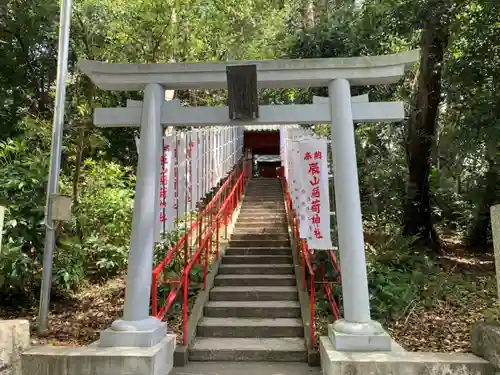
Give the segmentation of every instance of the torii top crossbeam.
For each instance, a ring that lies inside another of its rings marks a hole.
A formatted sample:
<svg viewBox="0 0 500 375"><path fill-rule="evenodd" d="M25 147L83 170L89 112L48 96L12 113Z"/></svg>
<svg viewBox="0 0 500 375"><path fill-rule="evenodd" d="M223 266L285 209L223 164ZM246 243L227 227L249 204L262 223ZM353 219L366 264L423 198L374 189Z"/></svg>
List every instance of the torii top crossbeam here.
<svg viewBox="0 0 500 375"><path fill-rule="evenodd" d="M129 91L143 90L147 84L153 83L160 84L167 89L225 89L227 85L226 66L253 64L257 66L258 88L291 88L322 87L327 86L332 79L343 78L348 80L354 86L364 85L387 84L395 83L403 76L404 72L418 60L419 49L406 52L388 55L341 58L299 59L263 61L208 62L184 63L132 64L118 64L84 60L79 61L79 68L99 87L106 90Z"/></svg>

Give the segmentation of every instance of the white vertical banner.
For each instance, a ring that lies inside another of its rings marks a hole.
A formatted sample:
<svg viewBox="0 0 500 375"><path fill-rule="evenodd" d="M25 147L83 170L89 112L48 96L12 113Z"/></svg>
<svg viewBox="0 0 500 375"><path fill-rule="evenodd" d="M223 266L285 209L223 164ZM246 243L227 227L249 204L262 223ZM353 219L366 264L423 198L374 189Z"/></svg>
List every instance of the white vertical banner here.
<svg viewBox="0 0 500 375"><path fill-rule="evenodd" d="M169 231L173 229L175 222L176 213L174 209L174 161L173 154L174 156L175 136L165 136L163 142L163 153L161 163L163 165L160 176L160 221L162 225L161 231Z"/></svg>
<svg viewBox="0 0 500 375"><path fill-rule="evenodd" d="M230 169L230 134L231 128L225 126L224 131L225 134L224 139L224 144L225 142L224 151L225 149L224 156L224 162L225 166L224 171L224 176L228 174Z"/></svg>
<svg viewBox="0 0 500 375"><path fill-rule="evenodd" d="M199 182L198 177L198 168L199 148L199 144L198 140L199 132L196 130L192 130L191 133L191 210L196 210L196 205L199 200L198 187Z"/></svg>
<svg viewBox="0 0 500 375"><path fill-rule="evenodd" d="M188 212L192 210L192 159L191 161L192 153L192 131L185 132L186 138L186 162L185 160L186 165L185 170L186 182L185 201L186 207Z"/></svg>
<svg viewBox="0 0 500 375"><path fill-rule="evenodd" d="M205 183L205 195L206 193L207 195L210 190L210 185L212 176L211 165L211 155L212 151L211 142L211 138L212 128L210 128L206 131L205 136L205 164L204 169L205 179L204 177Z"/></svg>
<svg viewBox="0 0 500 375"><path fill-rule="evenodd" d="M176 173L174 172L176 176L176 191L177 195L174 203L174 208L176 209L177 215L179 219L184 217L185 213L185 207L186 173L186 138L184 133L177 134L177 145L175 154L176 156Z"/></svg>
<svg viewBox="0 0 500 375"><path fill-rule="evenodd" d="M282 168L284 165L285 167L284 160L284 155L285 137L285 129L284 125L280 125L280 159Z"/></svg>
<svg viewBox="0 0 500 375"><path fill-rule="evenodd" d="M210 170L212 173L210 180L210 189L214 187L217 180L217 150L218 152L217 143L217 129L212 127L212 131L210 135L210 144L212 148L211 156L210 159L211 163Z"/></svg>
<svg viewBox="0 0 500 375"><path fill-rule="evenodd" d="M225 128L221 128L220 131L220 163L219 178L219 182L220 180L224 176L225 170Z"/></svg>
<svg viewBox="0 0 500 375"><path fill-rule="evenodd" d="M292 176L293 180L293 200L299 221L299 237L302 239L307 239L309 235L310 231L308 217L308 202L309 184L307 184L307 171L304 171L300 159L299 141L290 141L293 154L292 155L291 162L293 172Z"/></svg>
<svg viewBox="0 0 500 375"><path fill-rule="evenodd" d="M234 166L236 163L236 161L234 157L234 154L236 150L234 143L235 137L236 126L233 126L231 129L231 166L235 167Z"/></svg>
<svg viewBox="0 0 500 375"><path fill-rule="evenodd" d="M215 132L215 140L216 154L215 169L216 173L215 180L213 187L217 185L219 182L222 174L221 172L222 156L221 158L222 151L221 142L222 144L221 129L216 127Z"/></svg>
<svg viewBox="0 0 500 375"><path fill-rule="evenodd" d="M233 165L235 165L238 161L238 139L239 129L238 127L234 127L233 138Z"/></svg>
<svg viewBox="0 0 500 375"><path fill-rule="evenodd" d="M225 174L225 128L221 128L220 131L220 146L221 150L220 155L220 174L219 181L222 180Z"/></svg>
<svg viewBox="0 0 500 375"><path fill-rule="evenodd" d="M233 131L234 130L231 126L231 128L227 128L227 162L228 168L227 172L229 173L234 165L233 162L233 151L232 147Z"/></svg>
<svg viewBox="0 0 500 375"><path fill-rule="evenodd" d="M212 134L213 155L212 160L212 179L210 188L212 188L217 185L218 180L219 152L218 133L219 133L217 128L214 128Z"/></svg>
<svg viewBox="0 0 500 375"><path fill-rule="evenodd" d="M290 192L291 192L294 205L295 208L298 209L300 200L300 189L301 185L300 182L301 178L300 173L300 169L296 166L298 166L300 162L299 151L299 146L298 141L291 141L290 144L290 153L291 151L290 159L292 168L291 169L291 187Z"/></svg>
<svg viewBox="0 0 500 375"><path fill-rule="evenodd" d="M327 144L325 139L319 138L313 138L304 140L299 143L299 151L300 169L304 175L305 189L307 196L307 205L309 229L309 234L307 238L307 244L311 249L320 250L328 250L333 248L330 232L330 216L329 201L328 178L327 149Z"/></svg>
<svg viewBox="0 0 500 375"><path fill-rule="evenodd" d="M164 157L164 137L162 136L157 139L156 150L158 154L157 155L155 169L155 173L157 173L157 182L155 194L158 203L155 207L154 220L156 226L155 231L155 237L154 242L156 243L160 242L161 238L161 233L165 230L163 229L164 225L160 220L161 219L160 214L162 211L162 206L165 194L164 189L162 178L162 172L164 172L165 164Z"/></svg>
<svg viewBox="0 0 500 375"><path fill-rule="evenodd" d="M206 156L207 148L206 143L207 135L206 128L205 130L204 128L200 130L200 136L199 134L201 152L200 169L199 173L200 177L200 198L204 198L206 194Z"/></svg>
<svg viewBox="0 0 500 375"><path fill-rule="evenodd" d="M221 130L221 177L224 177L226 172L227 165L226 156L226 136L227 132L226 131L227 127L223 127Z"/></svg>
<svg viewBox="0 0 500 375"><path fill-rule="evenodd" d="M207 157L208 161L207 162L209 176L208 174L207 192L211 192L210 191L213 185L213 183L215 179L215 173L214 169L215 161L214 163L215 158L214 135L214 128L210 127L209 129L208 136L208 145L209 149L208 150Z"/></svg>
<svg viewBox="0 0 500 375"><path fill-rule="evenodd" d="M203 164L203 130L197 130L197 148L196 155L197 153L196 160L196 182L197 180L196 189L197 193L196 194L197 197L196 202L197 203L201 201L204 195L203 192L203 170L202 172Z"/></svg>

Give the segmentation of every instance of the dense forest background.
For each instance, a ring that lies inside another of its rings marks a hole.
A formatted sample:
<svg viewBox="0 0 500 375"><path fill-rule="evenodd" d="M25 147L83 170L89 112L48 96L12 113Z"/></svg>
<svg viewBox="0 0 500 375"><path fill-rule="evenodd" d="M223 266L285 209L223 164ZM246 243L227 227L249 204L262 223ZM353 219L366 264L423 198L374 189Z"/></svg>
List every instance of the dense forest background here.
<svg viewBox="0 0 500 375"><path fill-rule="evenodd" d="M408 119L402 123L357 125L358 160L374 316L386 323L395 334L408 331L413 319L426 319L426 328L414 328L414 333L445 328L451 315L458 323L461 333L451 332L451 344L436 343L435 350L465 349L465 334L472 320L484 318L487 310L496 314L494 281L489 253L491 238L489 207L500 201L500 43L500 1L480 0L365 0L360 6L339 0L216 0L208 2L197 0L74 0L71 34L68 87L61 184L61 190L74 198L74 219L60 229L54 263L54 293L65 298L121 274L126 266L137 157L133 129L94 129L91 120L94 107L125 105L127 98L140 99L141 93L104 92L96 88L76 68L78 58L116 62L152 62L361 56L387 54L420 47L422 60L398 85L353 88L353 95L369 93L371 100L403 100L408 103ZM58 46L59 3L54 0L7 0L0 8L0 203L8 208L0 261L0 300L12 302L14 311L32 312L39 294L44 233L43 218L48 171ZM312 95L327 94L322 90L288 90L261 91L262 103L310 102ZM190 105L215 105L223 103L225 93L208 91L176 92L176 96ZM329 125L316 126L317 133L329 135ZM426 346L416 341L414 348Z"/></svg>

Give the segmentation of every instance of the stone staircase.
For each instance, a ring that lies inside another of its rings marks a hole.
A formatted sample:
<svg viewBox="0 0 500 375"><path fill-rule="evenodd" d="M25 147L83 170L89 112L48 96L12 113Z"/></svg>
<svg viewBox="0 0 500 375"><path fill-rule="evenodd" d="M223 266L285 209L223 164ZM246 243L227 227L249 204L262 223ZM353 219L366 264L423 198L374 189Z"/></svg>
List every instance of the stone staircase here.
<svg viewBox="0 0 500 375"><path fill-rule="evenodd" d="M196 338L190 348L189 357L191 361L263 361L304 362L308 360L294 271L281 184L278 179L264 178L254 178L249 182L240 212L229 245L223 258L208 302L204 308L204 315L198 324Z"/></svg>

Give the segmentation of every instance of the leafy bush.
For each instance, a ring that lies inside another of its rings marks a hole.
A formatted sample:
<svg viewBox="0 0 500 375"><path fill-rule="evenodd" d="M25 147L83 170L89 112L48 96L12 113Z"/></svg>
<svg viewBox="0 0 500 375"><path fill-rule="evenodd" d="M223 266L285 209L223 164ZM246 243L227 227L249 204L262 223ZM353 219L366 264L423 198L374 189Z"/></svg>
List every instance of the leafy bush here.
<svg viewBox="0 0 500 375"><path fill-rule="evenodd" d="M0 143L0 205L7 207L4 228L4 243L0 255L0 293L11 296L27 294L39 285L40 277L40 267L45 229L43 224L45 197L45 188L48 172L48 155L39 149L30 150L26 142L18 139L10 139Z"/></svg>
<svg viewBox="0 0 500 375"><path fill-rule="evenodd" d="M79 182L80 195L78 204L75 208L74 227L78 226L82 233L83 237L95 241L94 235L98 234L108 242L118 246L127 246L130 239L133 202L133 190L135 179L130 170L113 163L88 159L83 164L81 178Z"/></svg>
<svg viewBox="0 0 500 375"><path fill-rule="evenodd" d="M87 160L83 164L80 184L80 194L79 201L75 208L71 233L80 233L81 241L74 237L68 239L65 244L81 254L85 254L85 269L90 276L105 278L115 275L126 268L129 243L131 234L131 225L133 202L133 187L135 178L128 169L124 168L117 164L103 161Z"/></svg>
<svg viewBox="0 0 500 375"><path fill-rule="evenodd" d="M395 320L404 315L412 306L418 302L427 285L439 274L439 270L432 258L426 255L414 253L411 249L411 245L414 239L405 237L394 231L389 233L373 235L368 244L367 261L371 307L375 319L383 321Z"/></svg>
<svg viewBox="0 0 500 375"><path fill-rule="evenodd" d="M73 290L83 285L91 278L108 278L124 270L127 263L128 244L130 240L134 177L130 170L126 169L115 163L100 161L86 160L81 168L79 200L75 208L72 222L64 225L58 235L57 245L54 251L53 278L53 285L56 291ZM0 205L7 207L4 230L4 245L0 254L0 296L14 298L36 297L40 286L45 230L43 221L46 195L46 184L49 166L49 154L37 140L10 139L0 143ZM68 193L71 189L71 180L63 174L61 180L61 192Z"/></svg>

